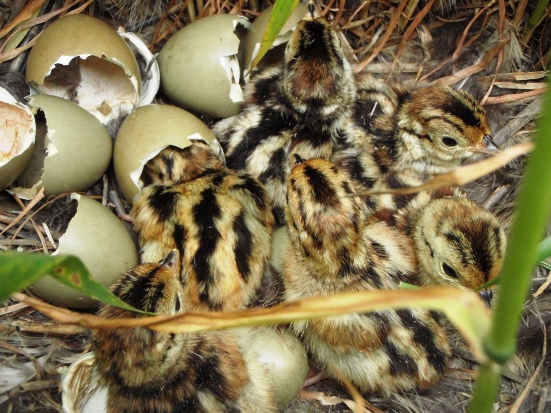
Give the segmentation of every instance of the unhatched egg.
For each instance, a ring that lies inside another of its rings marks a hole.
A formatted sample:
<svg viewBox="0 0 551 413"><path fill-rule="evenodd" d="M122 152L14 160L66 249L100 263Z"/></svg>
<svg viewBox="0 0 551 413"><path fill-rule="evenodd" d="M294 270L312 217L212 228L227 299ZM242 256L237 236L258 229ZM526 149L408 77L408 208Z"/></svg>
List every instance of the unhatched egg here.
<svg viewBox="0 0 551 413"><path fill-rule="evenodd" d="M99 202L87 197L72 193L71 199L76 200L78 204L76 213L71 219L66 231L59 239L58 249L51 255L58 254L73 255L81 259L95 280L107 287L123 273L137 264L138 260L138 252L133 240L125 226L113 212ZM32 292L55 304L69 307L82 308L92 308L97 306L98 302L66 286L51 276L45 276L31 286Z"/></svg>
<svg viewBox="0 0 551 413"><path fill-rule="evenodd" d="M308 371L308 361L306 351L302 343L293 335L285 329L260 328L256 329L251 329L250 339L245 349L243 355L246 361L251 358L264 365L272 382L274 390L274 397L277 404L282 407L292 402L296 397L304 384Z"/></svg>
<svg viewBox="0 0 551 413"><path fill-rule="evenodd" d="M192 23L180 30L169 39L159 54L159 63L161 74L161 86L164 93L178 106L216 118L223 118L237 114L240 110L243 99L240 83L241 64L238 54L240 43L250 25L247 19L241 16L222 14L203 18Z"/></svg>

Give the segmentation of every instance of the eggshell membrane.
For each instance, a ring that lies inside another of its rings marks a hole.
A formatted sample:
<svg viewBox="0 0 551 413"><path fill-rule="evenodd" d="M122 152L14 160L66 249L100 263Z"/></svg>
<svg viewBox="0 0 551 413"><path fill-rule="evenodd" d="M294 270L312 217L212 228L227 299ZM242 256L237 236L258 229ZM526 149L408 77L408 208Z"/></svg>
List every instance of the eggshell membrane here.
<svg viewBox="0 0 551 413"><path fill-rule="evenodd" d="M277 330L270 328L261 328L252 335L248 344L244 349L244 360L254 360L261 363L265 367L272 382L274 391L274 398L277 404L282 407L292 402L296 397L304 384L308 371L308 361L306 351L303 345L296 337L286 330L281 329Z"/></svg>
<svg viewBox="0 0 551 413"><path fill-rule="evenodd" d="M57 20L43 31L29 54L26 72L26 80L41 92L69 99L78 103L90 111L104 123L116 117L129 113L139 101L141 78L138 64L130 48L114 29L106 23L94 17L83 15L68 15Z"/></svg>
<svg viewBox="0 0 551 413"><path fill-rule="evenodd" d="M161 73L161 87L164 93L178 106L216 118L228 117L239 113L243 99L239 81L241 69L238 54L241 39L245 36L243 32L251 25L245 17L226 14L220 14L203 18L188 25L173 35L167 42L160 52L158 60Z"/></svg>
<svg viewBox="0 0 551 413"><path fill-rule="evenodd" d="M60 237L58 249L51 255L73 255L81 259L95 280L106 286L111 285L121 274L138 264L138 252L133 240L125 226L112 211L105 207L101 203L84 196L73 194L71 198L77 200L78 204L75 216L71 219L64 235ZM32 291L46 300L58 305L76 308L96 308L99 302L76 291L47 275L31 286Z"/></svg>
<svg viewBox="0 0 551 413"><path fill-rule="evenodd" d="M294 29L298 22L304 18L308 10L307 2L299 2L289 18L282 28L267 54L263 57L259 66L265 66L268 61L271 64L283 63L284 51L285 47L277 47L287 43L291 36ZM244 41L243 52L243 65L245 76L247 76L252 62L256 56L273 10L273 6L269 6L258 15L254 20L250 28Z"/></svg>
<svg viewBox="0 0 551 413"><path fill-rule="evenodd" d="M46 119L46 130L41 133L41 125L36 126L38 130L33 158L25 170L17 180L17 187L12 188L13 191L27 198L32 198L42 186L46 195L52 195L85 190L97 181L102 176L109 166L112 154L112 141L106 128L91 114L74 103L58 97L38 94L30 98L29 105L35 114L42 110Z"/></svg>
<svg viewBox="0 0 551 413"><path fill-rule="evenodd" d="M30 109L26 106L20 103L5 89L0 87L0 119L2 123L0 130L0 190L7 188L24 171L32 156L36 130L36 126L34 117Z"/></svg>
<svg viewBox="0 0 551 413"><path fill-rule="evenodd" d="M202 139L212 145L216 141L214 133L200 119L183 109L170 105L151 104L136 109L124 120L119 129L115 140L113 160L115 172L119 188L129 203L133 204L135 197L140 193L139 178L145 164L163 149L170 145L180 148L184 148L191 145L191 139Z"/></svg>

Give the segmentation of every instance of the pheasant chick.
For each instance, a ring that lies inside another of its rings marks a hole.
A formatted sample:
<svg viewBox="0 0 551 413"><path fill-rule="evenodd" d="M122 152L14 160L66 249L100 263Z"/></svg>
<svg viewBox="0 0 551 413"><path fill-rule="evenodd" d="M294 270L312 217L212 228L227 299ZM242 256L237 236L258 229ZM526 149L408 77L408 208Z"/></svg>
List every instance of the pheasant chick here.
<svg viewBox="0 0 551 413"><path fill-rule="evenodd" d="M288 301L309 297L325 296L341 292L396 289L400 280L407 280L416 272L417 264L411 238L393 230L383 221L370 225L365 225L363 201L357 197L347 197L354 192L346 175L331 163L322 159L312 159L295 166L290 175L286 213L290 238L284 258L284 275L285 297ZM292 323L291 328L303 341L317 363L331 376L345 375L361 391L387 397L396 392L427 389L439 381L445 369L450 352L449 344L444 329L433 312L412 309L347 315Z"/></svg>
<svg viewBox="0 0 551 413"><path fill-rule="evenodd" d="M147 166L142 181L152 184L145 187L131 212L141 248L142 262L156 262L173 249L178 249L181 259L181 281L184 286L184 298L188 307L195 310L218 310L223 311L240 309L252 304L265 277L273 273L269 271L270 241L274 220L267 195L261 184L247 174L240 174L226 168L206 143L196 142L184 149L169 147L163 150L154 161Z"/></svg>
<svg viewBox="0 0 551 413"><path fill-rule="evenodd" d="M178 334L158 332L142 327L117 329L110 331L96 330L92 331L92 344L96 357L96 364L103 384L108 388L107 413L186 412L276 412L271 386L262 366L252 360L245 361L242 356L240 333L232 331L213 331L190 334ZM140 264L120 277L110 288L113 293L129 304L144 311L167 315L173 315L186 309L183 287L179 280L179 265L178 252L174 250L158 263ZM104 318L139 317L143 315L116 307L102 304L97 314Z"/></svg>

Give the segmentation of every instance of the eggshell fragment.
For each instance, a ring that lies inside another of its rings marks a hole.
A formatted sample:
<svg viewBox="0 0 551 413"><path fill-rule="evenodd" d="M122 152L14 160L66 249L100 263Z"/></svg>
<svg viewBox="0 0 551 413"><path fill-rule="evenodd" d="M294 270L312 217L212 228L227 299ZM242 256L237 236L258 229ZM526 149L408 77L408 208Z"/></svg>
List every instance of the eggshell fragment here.
<svg viewBox="0 0 551 413"><path fill-rule="evenodd" d="M222 14L207 17L196 21L185 27L172 36L161 50L158 58L161 74L161 86L164 93L178 106L217 118L228 117L239 113L243 99L242 91L239 83L241 67L238 55L241 40L250 24L247 19L241 16Z"/></svg>
<svg viewBox="0 0 551 413"><path fill-rule="evenodd" d="M79 14L62 17L50 25L43 31L30 52L26 72L27 82L41 93L62 97L73 101L92 113L104 124L127 114L135 107L139 100L141 79L138 64L132 52L126 43L113 28L104 22L93 17Z"/></svg>
<svg viewBox="0 0 551 413"><path fill-rule="evenodd" d="M58 97L46 95L32 95L28 104L35 115L40 112L44 114L45 122L39 121L37 125L36 143L32 159L27 167L17 180L17 184L12 190L23 197L32 198L43 186L45 195L55 195L67 192L81 191L86 189L96 182L104 173L109 165L112 153L112 141L106 128L91 114L74 103Z"/></svg>
<svg viewBox="0 0 551 413"><path fill-rule="evenodd" d="M5 89L0 87L0 190L4 189L14 182L17 177L22 173L30 161L35 138L36 126L34 117L30 109L26 106L20 103Z"/></svg>
<svg viewBox="0 0 551 413"><path fill-rule="evenodd" d="M115 140L113 160L116 177L120 190L131 205L142 188L140 178L144 165L163 149L170 145L180 148L184 148L191 145L191 140L196 139L204 140L212 146L218 143L213 132L199 119L183 109L170 105L151 104L141 107L132 112L123 122L119 129Z"/></svg>
<svg viewBox="0 0 551 413"><path fill-rule="evenodd" d="M73 255L78 257L86 266L95 280L106 286L110 285L123 273L137 264L138 260L138 252L133 240L125 226L113 212L98 202L87 197L72 193L71 199L78 201L77 212L71 220L64 235L60 237L58 249L51 255ZM94 308L99 304L97 300L92 299L61 283L51 276L47 275L31 286L32 291L43 298L57 305L78 308Z"/></svg>

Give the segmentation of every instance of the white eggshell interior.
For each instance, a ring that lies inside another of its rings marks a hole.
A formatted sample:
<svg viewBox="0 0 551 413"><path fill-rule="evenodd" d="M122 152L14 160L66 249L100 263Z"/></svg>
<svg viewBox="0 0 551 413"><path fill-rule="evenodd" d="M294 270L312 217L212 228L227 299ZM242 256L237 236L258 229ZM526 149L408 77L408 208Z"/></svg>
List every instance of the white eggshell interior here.
<svg viewBox="0 0 551 413"><path fill-rule="evenodd" d="M30 109L26 106L20 103L5 89L0 87L0 119L2 123L0 130L0 190L9 186L24 170L31 158L32 154L32 146L35 140L36 126L34 117Z"/></svg>

